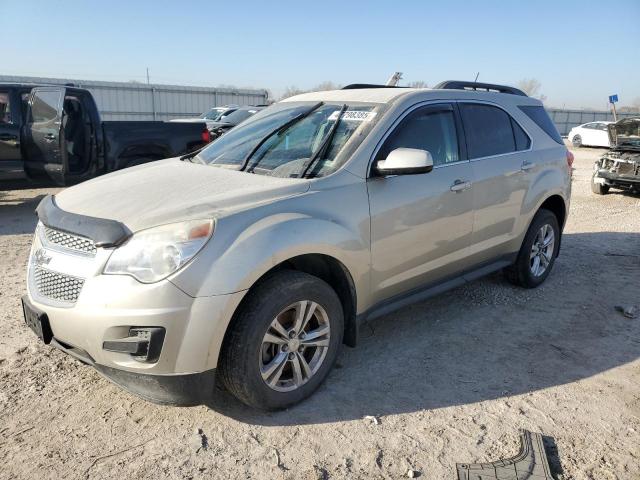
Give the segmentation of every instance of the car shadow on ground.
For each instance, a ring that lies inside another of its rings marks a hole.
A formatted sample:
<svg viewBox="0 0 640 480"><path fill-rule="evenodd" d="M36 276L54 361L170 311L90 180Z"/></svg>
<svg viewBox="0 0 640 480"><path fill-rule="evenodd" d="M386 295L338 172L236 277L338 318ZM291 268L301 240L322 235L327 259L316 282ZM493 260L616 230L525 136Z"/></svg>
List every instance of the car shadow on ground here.
<svg viewBox="0 0 640 480"><path fill-rule="evenodd" d="M34 196L30 194L20 195L19 191L45 187L51 187L51 185L24 180L12 180L0 182L0 235L31 234L34 232L37 221L35 210L41 200L46 195L45 193Z"/></svg>
<svg viewBox="0 0 640 480"><path fill-rule="evenodd" d="M638 301L637 293L629 286L640 285L640 233L595 233L564 234L561 254L547 282L537 289L529 290L512 287L497 274L378 319L362 328L359 345L354 349L344 348L335 369L317 392L301 404L280 412L262 412L246 407L219 387L207 407L242 422L265 425L311 424L359 419L368 415L383 416L472 403L523 394L584 379L628 363L640 358L640 319L628 319L615 311L614 305ZM600 272L595 279L592 272Z"/></svg>

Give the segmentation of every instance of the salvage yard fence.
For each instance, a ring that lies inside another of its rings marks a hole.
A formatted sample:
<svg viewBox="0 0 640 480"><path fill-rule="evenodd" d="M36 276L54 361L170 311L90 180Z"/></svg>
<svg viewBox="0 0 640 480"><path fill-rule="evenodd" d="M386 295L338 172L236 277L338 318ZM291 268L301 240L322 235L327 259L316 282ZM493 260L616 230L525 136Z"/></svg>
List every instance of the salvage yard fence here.
<svg viewBox="0 0 640 480"><path fill-rule="evenodd" d="M215 106L234 104L241 105L256 105L268 103L268 92L263 89L247 89L212 87L203 87L139 83L135 82L112 82L39 77L0 75L0 82L64 85L69 84L90 90L95 100L103 120L167 120L180 117L195 117ZM613 121L613 112L598 110L578 110L546 108L561 135L566 136L573 127L593 121ZM618 118L639 117L640 112L632 113L618 113Z"/></svg>
<svg viewBox="0 0 640 480"><path fill-rule="evenodd" d="M597 121L614 121L613 113L609 111L593 110L572 110L548 108L546 109L561 135L566 136L572 128L582 124ZM617 115L618 120L625 118L636 117L640 117L640 112L619 112Z"/></svg>
<svg viewBox="0 0 640 480"><path fill-rule="evenodd" d="M248 89L186 86L155 84L146 84L134 82L111 82L38 77L0 75L0 82L64 85L68 84L89 90L95 99L99 111L103 120L167 120L180 117L195 117L215 106L232 104L243 105L256 105L268 103L268 92L263 89Z"/></svg>

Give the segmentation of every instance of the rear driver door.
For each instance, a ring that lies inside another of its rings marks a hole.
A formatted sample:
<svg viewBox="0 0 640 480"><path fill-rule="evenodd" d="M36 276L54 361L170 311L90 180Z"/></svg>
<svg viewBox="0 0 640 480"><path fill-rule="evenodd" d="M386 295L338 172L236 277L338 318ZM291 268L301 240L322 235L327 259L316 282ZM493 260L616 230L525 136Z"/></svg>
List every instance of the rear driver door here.
<svg viewBox="0 0 640 480"><path fill-rule="evenodd" d="M37 169L44 169L55 182L63 182L66 171L66 157L63 153L62 116L64 93L65 89L58 87L42 87L33 89L29 101L29 108L27 114L27 120L25 128L25 142L24 147L25 161Z"/></svg>

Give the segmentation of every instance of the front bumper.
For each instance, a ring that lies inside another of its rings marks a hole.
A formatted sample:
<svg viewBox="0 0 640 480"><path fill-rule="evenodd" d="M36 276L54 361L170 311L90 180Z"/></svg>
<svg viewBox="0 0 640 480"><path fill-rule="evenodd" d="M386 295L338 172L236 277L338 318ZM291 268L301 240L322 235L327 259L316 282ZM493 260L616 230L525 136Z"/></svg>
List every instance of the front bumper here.
<svg viewBox="0 0 640 480"><path fill-rule="evenodd" d="M594 181L598 181L595 179L601 179L601 183L607 185L616 186L635 187L636 189L640 189L640 176L636 175L622 174L615 173L605 169L598 169L594 177Z"/></svg>
<svg viewBox="0 0 640 480"><path fill-rule="evenodd" d="M68 308L50 305L37 300L28 292L27 301L37 309L46 313L53 336L51 345L92 366L106 377L131 392L151 401L164 404L196 404L201 402L207 393L211 393L219 353L227 326L244 292L210 297L190 297L167 280L149 285L141 284L131 277L103 275L87 279L75 305ZM131 327L162 327L166 331L157 361L149 362L138 361L132 354L104 350L104 342L128 337Z"/></svg>
<svg viewBox="0 0 640 480"><path fill-rule="evenodd" d="M50 344L82 362L95 368L101 375L126 390L144 399L158 404L187 406L205 403L212 393L215 386L215 369L193 374L159 375L129 371L109 367L95 363L88 353L70 345L61 342L54 337Z"/></svg>

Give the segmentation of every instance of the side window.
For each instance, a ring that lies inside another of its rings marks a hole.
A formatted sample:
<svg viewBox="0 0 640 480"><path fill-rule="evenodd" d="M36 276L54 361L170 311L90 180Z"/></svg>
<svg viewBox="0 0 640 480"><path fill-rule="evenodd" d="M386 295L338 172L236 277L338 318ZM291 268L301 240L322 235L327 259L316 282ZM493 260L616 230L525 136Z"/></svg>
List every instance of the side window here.
<svg viewBox="0 0 640 480"><path fill-rule="evenodd" d="M602 131L607 131L607 125L603 123L597 123L596 125L596 129Z"/></svg>
<svg viewBox="0 0 640 480"><path fill-rule="evenodd" d="M529 149L531 145L531 140L529 137L515 120L511 117L511 123L513 130L516 147L516 151L520 151Z"/></svg>
<svg viewBox="0 0 640 480"><path fill-rule="evenodd" d="M9 96L9 92L4 91L0 91L0 124L7 124L12 123L11 110L10 100Z"/></svg>
<svg viewBox="0 0 640 480"><path fill-rule="evenodd" d="M516 135L512 126L512 119L505 111L497 107L482 104L462 103L460 106L470 159L479 158L508 153L516 152ZM520 138L521 144L524 139Z"/></svg>
<svg viewBox="0 0 640 480"><path fill-rule="evenodd" d="M21 104L22 116L23 122L27 122L28 102L30 93L26 92L25 92L21 94Z"/></svg>
<svg viewBox="0 0 640 480"><path fill-rule="evenodd" d="M434 166L443 165L459 161L460 157L459 153L454 112L450 105L432 106L421 107L409 114L391 134L387 139L377 155L377 160L385 159L391 151L397 148L413 148L429 151L433 158Z"/></svg>
<svg viewBox="0 0 640 480"><path fill-rule="evenodd" d="M47 122L55 119L58 114L58 107L61 96L61 90L40 90L34 95L31 107L32 116L32 120L34 123Z"/></svg>

